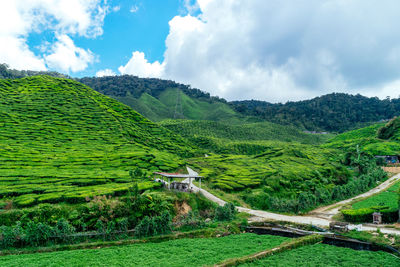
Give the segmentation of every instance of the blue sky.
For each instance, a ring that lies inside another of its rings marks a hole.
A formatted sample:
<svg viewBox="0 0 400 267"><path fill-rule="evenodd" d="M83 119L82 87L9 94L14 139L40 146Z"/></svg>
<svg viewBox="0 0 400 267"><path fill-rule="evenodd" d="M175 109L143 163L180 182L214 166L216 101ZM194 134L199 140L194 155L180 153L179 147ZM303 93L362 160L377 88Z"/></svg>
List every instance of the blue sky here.
<svg viewBox="0 0 400 267"><path fill-rule="evenodd" d="M341 92L371 96L398 98L400 94L400 20L398 14L400 4L399 0L376 1L354 0L305 0L291 1L269 0L55 0L14 1L0 1L0 63L7 63L12 69L53 70L68 74L74 77L130 74L142 77L152 77L174 80L230 100L258 99L273 102L282 102L306 99L334 92Z"/></svg>
<svg viewBox="0 0 400 267"><path fill-rule="evenodd" d="M168 22L175 16L185 12L182 0L144 0L140 1L130 0L110 1L112 8L119 9L118 11L112 11L104 18L103 34L95 38L88 38L80 36L74 38L76 46L91 50L97 57L97 62L88 66L84 71L75 72L70 74L77 77L88 76L94 76L97 71L103 69L111 69L116 72L119 66L130 59L133 51L141 51L145 53L149 61L162 61L165 48L165 40L168 34L169 30ZM51 29L38 33L31 33L28 39L28 46L32 48L36 53L40 53L38 47L42 43L46 41L51 43L55 41L54 33Z"/></svg>

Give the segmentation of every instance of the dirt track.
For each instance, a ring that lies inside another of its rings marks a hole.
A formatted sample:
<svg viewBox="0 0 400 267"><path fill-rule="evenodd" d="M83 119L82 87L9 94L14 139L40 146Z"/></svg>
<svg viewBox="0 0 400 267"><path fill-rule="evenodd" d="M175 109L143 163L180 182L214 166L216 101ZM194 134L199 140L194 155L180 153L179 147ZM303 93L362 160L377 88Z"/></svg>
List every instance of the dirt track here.
<svg viewBox="0 0 400 267"><path fill-rule="evenodd" d="M236 207L239 212L244 212L253 215L252 221L275 220L280 221L285 221L304 224L309 224L321 227L327 227L332 220L331 218L333 215L329 217L317 216L319 217L310 214L303 216L278 214L260 210L255 210L242 207ZM373 194L381 191L387 188L393 182L400 179L400 174L392 177L386 181L375 188L365 193L347 200L342 201L328 206L316 209L322 211L318 213L321 214L329 210L329 214L331 213L330 209L335 206L344 204L348 203L357 198L369 196ZM384 228L384 225L378 226L363 225L360 230L363 231L375 231L379 228L382 233L400 235L400 231L392 228ZM190 186L194 192L199 192L202 194L208 199L216 203L222 207L226 202L219 198L213 195L207 191L199 188L193 184ZM331 212L336 212L336 207L334 211ZM188 182L186 179L184 182ZM338 208L337 212L340 210ZM354 227L354 225L349 225ZM315 209L313 212L315 213Z"/></svg>

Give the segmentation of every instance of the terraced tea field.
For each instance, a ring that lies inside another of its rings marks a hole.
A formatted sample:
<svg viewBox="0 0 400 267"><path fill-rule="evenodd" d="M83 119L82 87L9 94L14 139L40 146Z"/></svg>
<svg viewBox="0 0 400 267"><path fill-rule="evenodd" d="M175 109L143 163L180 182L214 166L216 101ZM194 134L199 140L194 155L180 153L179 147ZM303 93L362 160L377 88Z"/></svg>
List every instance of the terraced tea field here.
<svg viewBox="0 0 400 267"><path fill-rule="evenodd" d="M0 257L0 266L105 266L198 266L211 265L226 259L250 254L270 248L275 247L290 239L284 237L264 235L246 234L240 234L217 238L191 239L184 239L168 241L160 243L150 243L113 247L98 249L65 251L59 252L30 254L26 255L16 255Z"/></svg>
<svg viewBox="0 0 400 267"><path fill-rule="evenodd" d="M144 169L149 173L156 170L173 171L185 165L181 158L193 154L191 148L184 139L153 123L131 109L115 100L108 98L81 84L71 80L55 78L47 76L34 77L12 80L0 80L0 200L1 207L11 198L16 206L29 206L37 203L66 201L71 203L82 202L88 196L111 194L119 195L127 192L131 178L128 172L138 167ZM139 186L142 190L160 185L150 182L143 182Z"/></svg>

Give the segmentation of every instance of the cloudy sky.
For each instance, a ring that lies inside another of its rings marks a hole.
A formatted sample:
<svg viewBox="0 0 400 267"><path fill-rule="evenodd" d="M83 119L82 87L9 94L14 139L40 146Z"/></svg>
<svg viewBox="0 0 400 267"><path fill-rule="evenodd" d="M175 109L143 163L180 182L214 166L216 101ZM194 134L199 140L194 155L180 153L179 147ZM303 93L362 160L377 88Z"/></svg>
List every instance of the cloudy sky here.
<svg viewBox="0 0 400 267"><path fill-rule="evenodd" d="M68 0L0 0L0 63L6 63L14 69L54 70L78 77L129 74L145 77L154 77L170 79L184 83L230 100L256 99L277 102L305 99L333 92L345 92L383 98L387 96L400 97L400 87L400 0L293 0L289 1L269 0Z"/></svg>

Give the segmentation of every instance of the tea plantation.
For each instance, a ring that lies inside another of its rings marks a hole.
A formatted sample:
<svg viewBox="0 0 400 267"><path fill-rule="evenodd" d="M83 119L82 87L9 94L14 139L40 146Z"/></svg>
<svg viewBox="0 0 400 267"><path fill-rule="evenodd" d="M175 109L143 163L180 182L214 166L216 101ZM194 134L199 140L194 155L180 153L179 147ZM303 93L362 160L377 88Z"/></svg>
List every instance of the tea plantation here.
<svg viewBox="0 0 400 267"><path fill-rule="evenodd" d="M0 195L2 206L9 199L13 199L13 204L19 207L32 205L43 202L53 203L63 201L73 203L85 201L85 197L108 194L120 195L126 193L130 180L129 171L138 167L148 172L159 170L172 171L184 166L183 157L194 156L191 147L183 138L160 126L151 122L130 108L91 89L75 81L47 76L37 76L12 80L0 80ZM143 182L139 184L140 190L160 185L152 182Z"/></svg>
<svg viewBox="0 0 400 267"><path fill-rule="evenodd" d="M275 125L267 122L243 123L234 126L218 122L177 120L155 124L120 102L105 96L76 81L48 76L35 76L26 78L0 80L0 208L12 204L16 207L32 206L41 203L67 202L72 204L85 202L87 198L100 195L124 195L131 185L130 171L139 167L148 176L154 171L177 171L189 164L205 177L204 183L208 188L220 189L229 194L236 195L253 207L288 212L304 211L320 204L332 202L364 191L386 177L379 173L366 177L364 182L356 185L353 178L358 175L357 166L344 165L342 150L335 149L333 141L324 147L319 145L327 136L306 134L292 127ZM143 179L138 187L141 191L161 185ZM166 90L159 95L159 99L169 100ZM196 103L187 103L187 108L196 107Z"/></svg>
<svg viewBox="0 0 400 267"><path fill-rule="evenodd" d="M400 154L400 116L399 118L395 118L387 124L379 123L363 128L351 131L338 135L332 139L324 146L332 148L353 149L358 145L359 145L361 151L364 151L372 155L396 155Z"/></svg>

